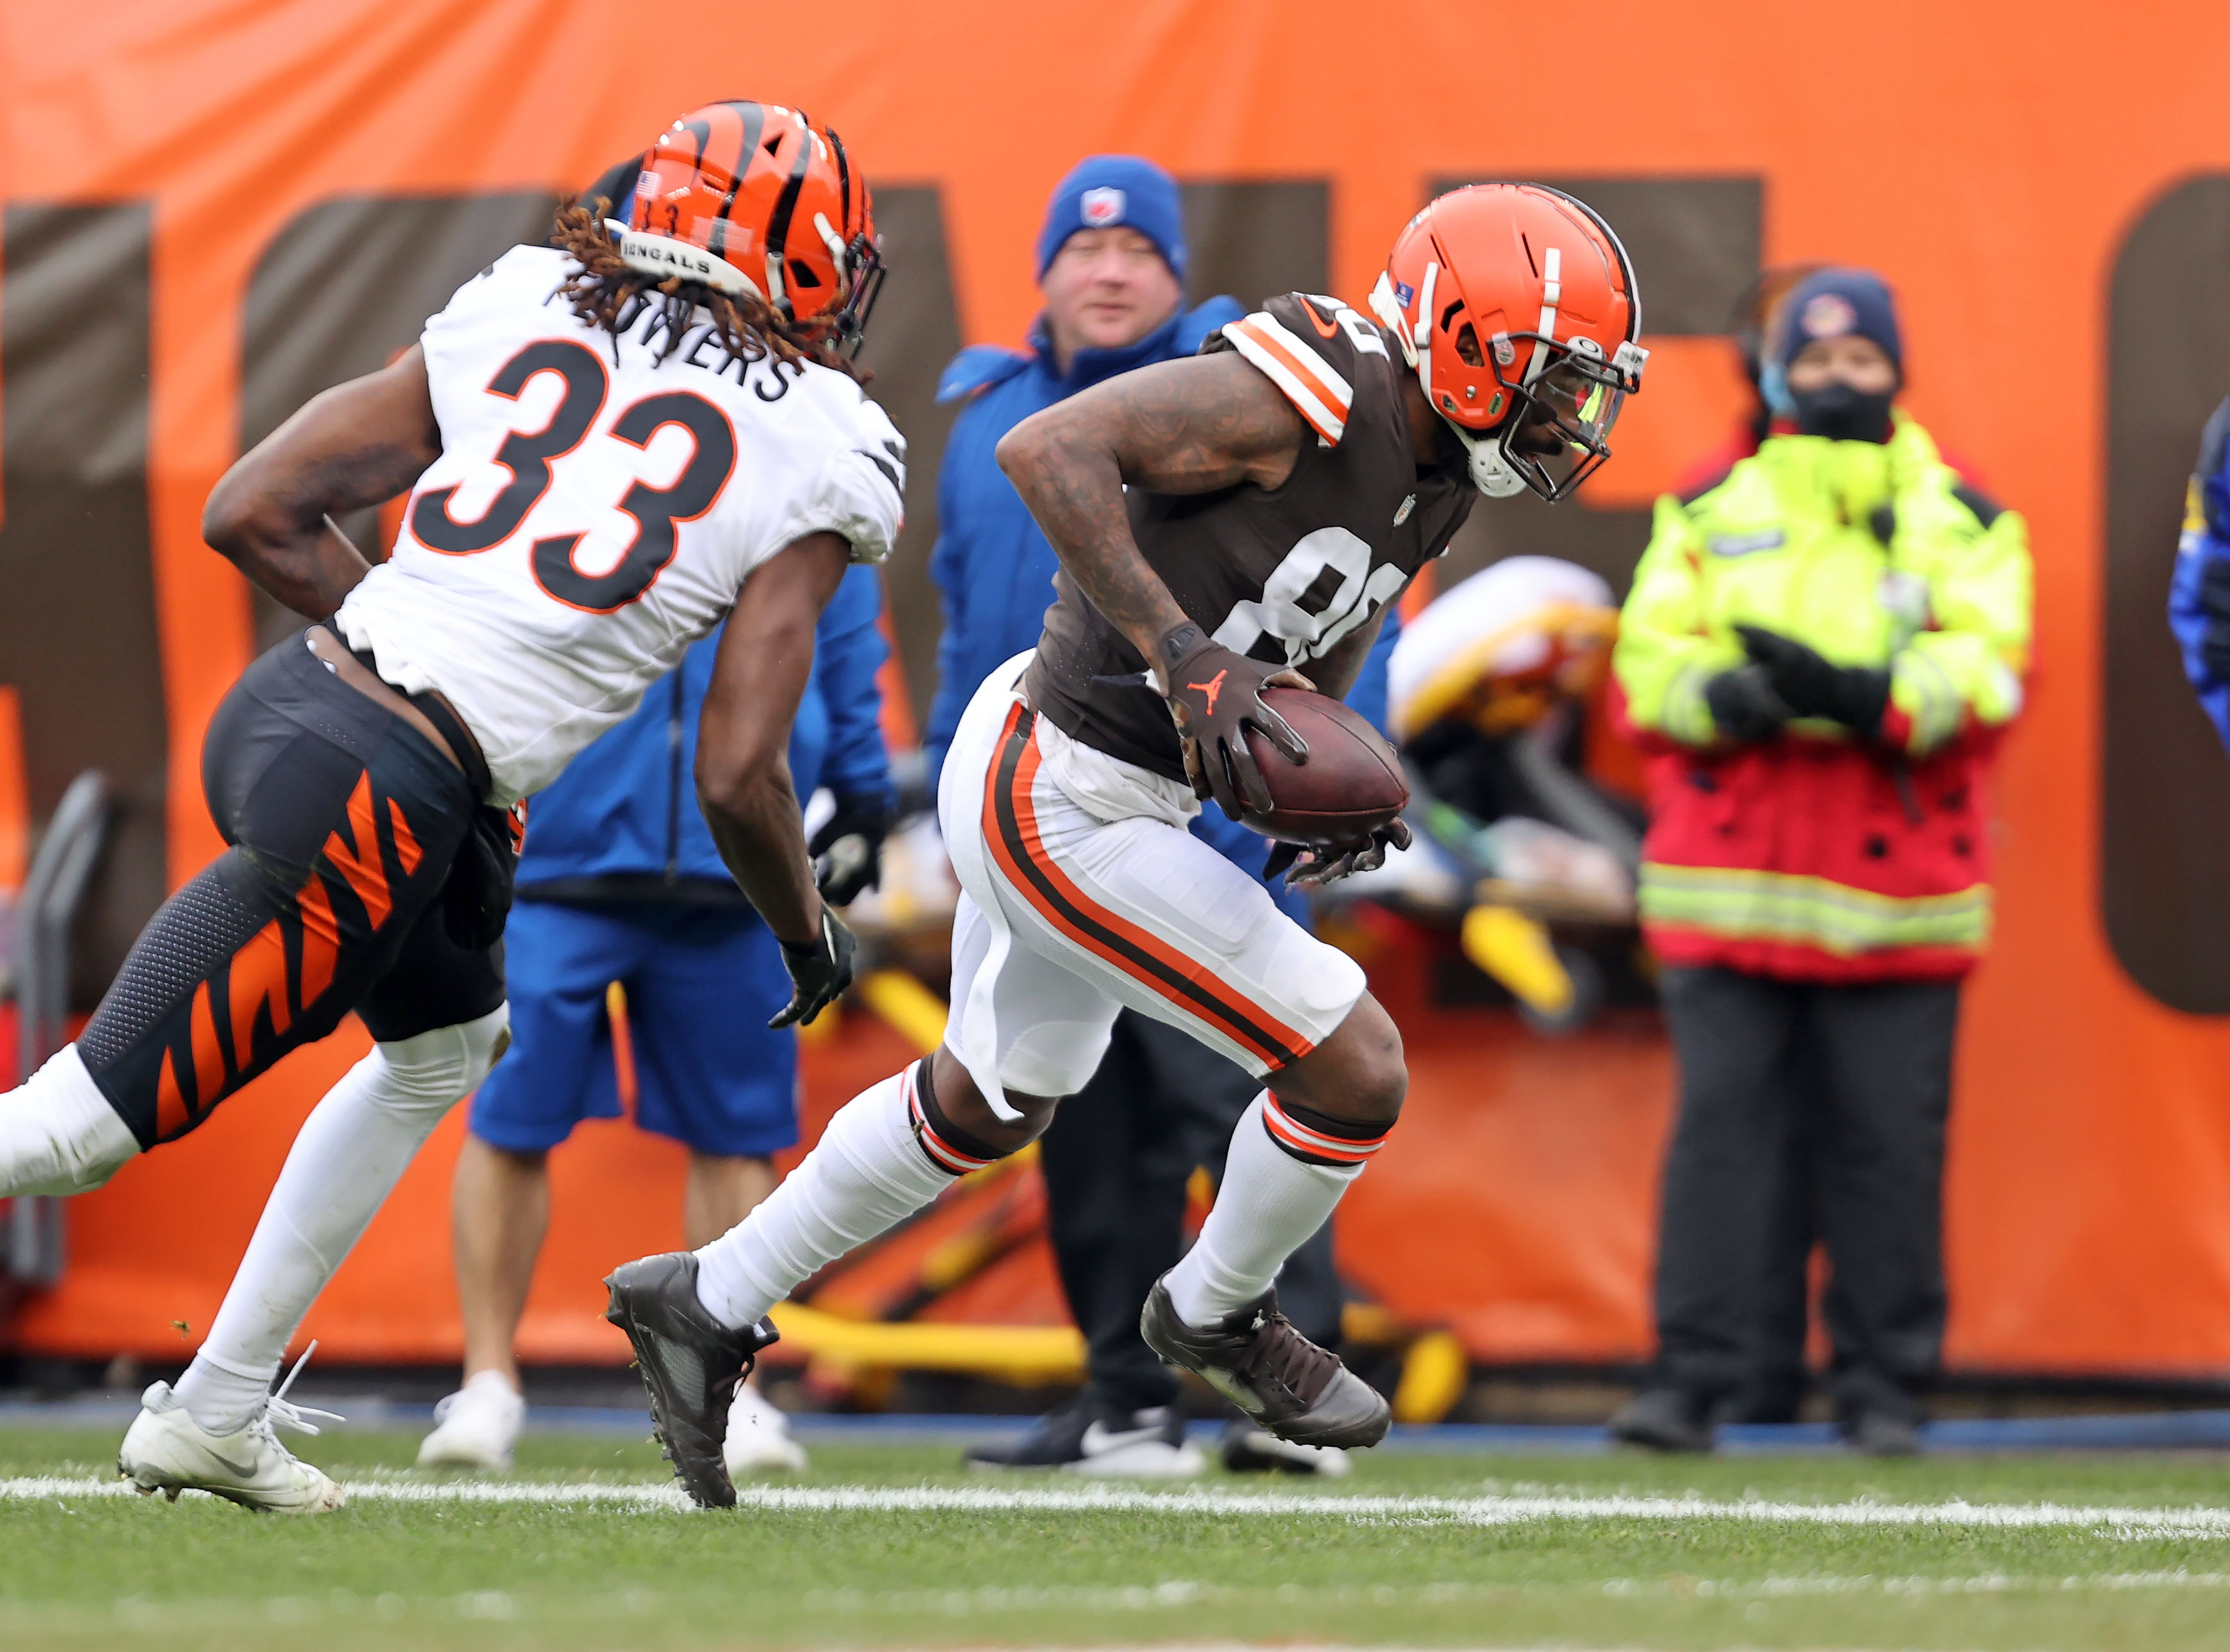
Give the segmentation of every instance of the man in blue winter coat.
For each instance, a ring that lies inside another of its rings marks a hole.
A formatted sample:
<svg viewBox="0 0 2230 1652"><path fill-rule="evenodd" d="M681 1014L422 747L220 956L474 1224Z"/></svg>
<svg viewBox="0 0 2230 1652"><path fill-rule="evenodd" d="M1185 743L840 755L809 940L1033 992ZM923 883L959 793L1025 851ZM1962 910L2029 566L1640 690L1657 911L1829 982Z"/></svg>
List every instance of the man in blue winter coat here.
<svg viewBox="0 0 2230 1652"><path fill-rule="evenodd" d="M1185 245L1177 184L1157 165L1133 156L1096 156L1080 163L1055 189L1035 251L1044 308L1025 351L978 345L962 351L940 380L939 400L967 402L950 435L938 483L939 536L930 565L944 609L938 692L926 723L925 752L932 794L959 717L981 683L1001 663L1038 643L1057 556L993 457L998 440L1029 415L1123 372L1189 354L1244 309L1227 296L1184 307ZM1222 1148L1260 1083L1175 1029L1126 1010L1092 1083L1061 1109L1040 1142L1054 1250L1072 1314L1088 1341L1089 1384L1073 1404L1047 1417L1019 1442L971 1450L969 1462L982 1468L1063 1468L1102 1475L1172 1476L1200 1473L1204 1459L1185 1439L1177 1378L1142 1341L1138 1323L1149 1288L1182 1254L1189 1178L1202 1163L1220 1175ZM1342 1302L1328 1225L1290 1260L1278 1282L1281 1308L1305 1337L1336 1347ZM1338 1451L1290 1445L1260 1430L1234 1424L1223 1448L1229 1466L1340 1473L1347 1465ZM1216 809L1202 809L1191 829L1236 863L1259 874L1270 845ZM1385 713L1385 661L1400 627L1391 614L1350 702L1382 728ZM1305 897L1272 880L1269 891L1292 916L1308 922Z"/></svg>
<svg viewBox="0 0 2230 1652"><path fill-rule="evenodd" d="M777 1184L770 1155L797 1141L796 1035L764 1025L791 993L778 944L726 872L693 794L694 743L721 633L693 646L674 673L648 691L639 710L581 754L556 784L533 798L506 941L512 1042L474 1098L453 1187L454 1240L466 1344L463 1387L441 1405L419 1462L489 1469L506 1468L524 1411L512 1346L550 1212L546 1155L583 1119L621 1115L606 993L614 981L624 991L641 1128L683 1141L691 1152L682 1220L688 1244L704 1244L742 1219ZM812 838L825 899L842 906L872 884L894 801L875 678L888 652L878 627L882 594L875 569L852 569L820 619L812 672L794 723L788 758L799 798L828 788L837 812ZM746 1384L732 1410L726 1449L732 1474L804 1465L779 1413Z"/></svg>

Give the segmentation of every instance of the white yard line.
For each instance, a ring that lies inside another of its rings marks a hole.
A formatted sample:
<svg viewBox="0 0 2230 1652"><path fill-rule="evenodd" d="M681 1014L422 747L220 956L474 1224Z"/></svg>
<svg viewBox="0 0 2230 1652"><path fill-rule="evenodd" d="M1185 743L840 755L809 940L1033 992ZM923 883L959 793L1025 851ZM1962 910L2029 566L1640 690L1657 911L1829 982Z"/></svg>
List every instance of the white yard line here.
<svg viewBox="0 0 2230 1652"><path fill-rule="evenodd" d="M2121 1538L2191 1537L2230 1539L2230 1507L2206 1506L2143 1508L2046 1503L1892 1503L1862 1501L1826 1503L1651 1496L1550 1495L1457 1497L1224 1493L1202 1490L1157 1493L1113 1486L1011 1488L966 1487L788 1487L752 1485L738 1491L742 1507L775 1512L1123 1513L1227 1517L1312 1516L1367 1523L1498 1526L1550 1520L1732 1521L1843 1527L2081 1530ZM425 1482L377 1477L346 1482L351 1500L420 1504L599 1505L648 1509L686 1507L678 1488L667 1485L512 1481ZM0 1481L0 1501L25 1501L126 1495L133 1489L118 1479L27 1477Z"/></svg>
<svg viewBox="0 0 2230 1652"><path fill-rule="evenodd" d="M1612 1599L1721 1598L1748 1603L1873 1594L1900 1597L2230 1588L2230 1572L2177 1569L2142 1572L2034 1575L1994 1573L1951 1575L1821 1574L1742 1579L1612 1579L1499 1583L1439 1583L1420 1585L1239 1586L1182 1580L1123 1586L994 1585L937 1590L874 1591L848 1588L808 1590L800 1603L809 1610L843 1612L957 1613L1028 1610L1132 1610L1208 1604L1305 1606L1315 1609L1338 1606L1492 1605L1518 1597L1597 1595Z"/></svg>

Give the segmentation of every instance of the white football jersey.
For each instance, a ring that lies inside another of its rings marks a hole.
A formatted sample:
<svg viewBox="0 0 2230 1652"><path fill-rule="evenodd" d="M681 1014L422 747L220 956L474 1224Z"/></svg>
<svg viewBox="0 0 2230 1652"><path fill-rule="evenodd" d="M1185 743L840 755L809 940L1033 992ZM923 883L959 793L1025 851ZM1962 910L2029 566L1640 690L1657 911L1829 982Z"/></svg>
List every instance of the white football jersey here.
<svg viewBox="0 0 2230 1652"><path fill-rule="evenodd" d="M546 787L581 749L634 710L644 691L725 619L750 573L797 537L824 530L844 537L860 562L887 556L900 525L906 445L886 415L841 372L734 359L702 321L666 361L656 360L661 311L647 305L619 339L577 318L556 291L573 266L555 248L520 247L464 285L423 331L422 344L443 452L415 485L394 551L350 594L333 621L352 646L375 654L382 675L406 692L441 691L475 735L492 772L492 801L506 802Z"/></svg>

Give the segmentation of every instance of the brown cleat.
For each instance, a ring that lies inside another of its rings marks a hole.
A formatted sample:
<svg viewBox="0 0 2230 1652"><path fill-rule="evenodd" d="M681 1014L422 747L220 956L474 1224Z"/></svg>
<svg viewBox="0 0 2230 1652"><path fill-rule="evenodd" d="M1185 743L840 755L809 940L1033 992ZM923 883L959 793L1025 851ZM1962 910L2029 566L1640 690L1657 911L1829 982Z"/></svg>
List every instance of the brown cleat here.
<svg viewBox="0 0 2230 1652"><path fill-rule="evenodd" d="M1274 1289L1208 1327L1194 1327L1178 1316L1163 1281L1157 1281L1141 1313L1141 1335L1164 1362L1197 1373L1272 1434L1298 1444L1347 1448L1375 1446L1386 1436L1391 1411L1384 1398L1344 1367L1338 1357L1304 1338L1278 1310Z"/></svg>
<svg viewBox="0 0 2230 1652"><path fill-rule="evenodd" d="M623 1265L605 1280L610 1300L605 1317L628 1335L649 1399L655 1437L691 1499L701 1507L733 1507L738 1498L723 1456L728 1416L737 1385L753 1366L757 1353L778 1340L770 1321L736 1331L721 1325L704 1309L695 1292L699 1263L693 1254L683 1252L655 1256Z"/></svg>

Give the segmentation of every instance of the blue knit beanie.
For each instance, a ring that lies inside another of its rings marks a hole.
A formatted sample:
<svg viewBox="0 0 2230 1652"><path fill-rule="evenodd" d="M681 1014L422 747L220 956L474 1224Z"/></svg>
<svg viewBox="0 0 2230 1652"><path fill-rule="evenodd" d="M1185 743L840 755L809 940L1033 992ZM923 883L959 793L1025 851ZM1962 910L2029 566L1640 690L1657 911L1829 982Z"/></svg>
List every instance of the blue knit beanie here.
<svg viewBox="0 0 2230 1652"><path fill-rule="evenodd" d="M1865 337L1879 346L1902 376L1901 341L1892 294L1885 282L1872 272L1847 267L1823 269L1807 278L1787 295L1781 309L1776 361L1784 370L1811 341L1850 334Z"/></svg>
<svg viewBox="0 0 2230 1652"><path fill-rule="evenodd" d="M1167 171L1141 157L1099 154L1082 160L1060 182L1051 198L1037 245L1037 274L1040 281L1067 239L1081 229L1125 226L1150 240L1180 283L1185 279L1187 256L1178 186Z"/></svg>

